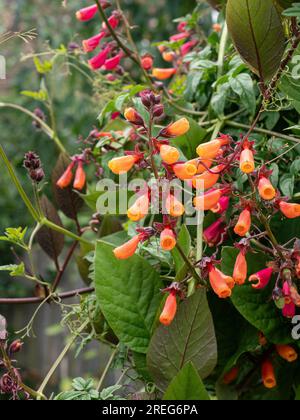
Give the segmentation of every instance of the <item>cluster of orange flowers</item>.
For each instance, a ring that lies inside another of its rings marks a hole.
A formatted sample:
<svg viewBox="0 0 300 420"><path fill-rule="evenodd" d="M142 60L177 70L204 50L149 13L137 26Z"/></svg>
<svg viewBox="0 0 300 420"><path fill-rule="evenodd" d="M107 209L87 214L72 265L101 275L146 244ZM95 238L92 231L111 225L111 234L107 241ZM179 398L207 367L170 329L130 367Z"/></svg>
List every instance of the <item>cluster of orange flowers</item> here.
<svg viewBox="0 0 300 420"><path fill-rule="evenodd" d="M166 179L177 179L188 182L195 190L202 190L193 200L195 209L199 211L211 211L217 214L221 214L221 219L217 221L204 232L204 238L210 245L216 245L218 240L226 234L226 230L222 216L227 210L233 192L232 186L225 183L219 183L227 171L239 166L241 172L252 177L252 182L256 186L258 195L263 202L274 202L274 208L280 210L287 218L295 218L300 216L300 204L288 203L273 186L269 178L271 173L265 168L256 171L255 165L253 145L248 139L244 139L232 147L233 139L229 136L223 135L209 142L200 144L196 150L198 158L187 161L180 161L180 151L170 143L170 139L186 134L191 126L185 117L162 129L155 138L150 135L149 144L149 154L142 153L138 150L126 152L124 156L112 159L108 165L112 172L119 175L127 172L141 164L152 169L151 157L159 153L161 160L159 178ZM247 279L248 271L246 256L248 247L241 245L232 276L225 275L215 266L219 263L212 259L203 259L203 272L209 279L212 288L220 298L226 298L230 296L235 285L243 285ZM169 216L164 218L164 222L159 230L161 248L170 251L176 246L176 219L184 215L185 207L177 197L170 192L165 201L165 208ZM252 225L252 214L255 210L255 203L241 199L239 205L242 210L234 227L234 231L237 236L244 238L249 237ZM151 207L151 189L146 189L128 210L127 214L129 219L134 222L138 222L148 215ZM128 242L114 250L115 256L120 259L130 258L136 251L140 243L148 239L157 232L148 228L147 234L141 229L138 234ZM163 114L163 107L160 101L160 97L149 91L141 92L142 103L149 112L152 121ZM267 286L272 277L274 271L273 267L267 267L249 277L249 281L253 283L253 288L261 289ZM133 108L127 108L124 113L125 119L137 128L149 134L148 129L141 115ZM170 324L175 316L176 291L170 293L162 319L163 323ZM291 314L286 307L286 314Z"/></svg>
<svg viewBox="0 0 300 420"><path fill-rule="evenodd" d="M275 358L270 356L276 354L283 360L289 363L292 363L298 360L298 354L292 346L288 345L276 345L270 347L264 354L262 362L260 363L262 383L268 389L274 389L277 385L277 380L273 358ZM223 383L226 385L230 385L237 381L239 376L240 370L239 366L234 366L231 370L226 373L223 378ZM266 337L260 332L259 342L262 347L265 347L268 343Z"/></svg>

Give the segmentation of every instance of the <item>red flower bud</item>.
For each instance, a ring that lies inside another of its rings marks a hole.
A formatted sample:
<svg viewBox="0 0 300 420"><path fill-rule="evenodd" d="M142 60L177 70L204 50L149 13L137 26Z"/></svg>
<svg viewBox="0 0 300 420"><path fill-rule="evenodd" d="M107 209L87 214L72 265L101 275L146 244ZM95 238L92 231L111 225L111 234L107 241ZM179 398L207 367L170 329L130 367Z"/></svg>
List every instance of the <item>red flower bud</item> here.
<svg viewBox="0 0 300 420"><path fill-rule="evenodd" d="M99 53L99 54L88 61L90 68L95 71L99 69L104 65L108 55L110 51L110 49L111 48L107 47Z"/></svg>
<svg viewBox="0 0 300 420"><path fill-rule="evenodd" d="M205 242L207 243L209 247L212 247L220 243L221 240L226 231L225 226L223 220L219 219L207 228L204 230L203 237Z"/></svg>
<svg viewBox="0 0 300 420"><path fill-rule="evenodd" d="M235 366L226 374L225 374L223 378L223 382L225 385L229 385L233 383L237 378L239 374L239 368L236 366Z"/></svg>
<svg viewBox="0 0 300 420"><path fill-rule="evenodd" d="M148 71L152 69L154 61L153 57L151 55L147 54L148 55L143 56L141 60L142 66L144 70Z"/></svg>
<svg viewBox="0 0 300 420"><path fill-rule="evenodd" d="M228 196L224 196L222 197L221 197L218 203L215 207L211 209L212 212L218 214L222 214L226 212L229 207L230 202L230 198Z"/></svg>
<svg viewBox="0 0 300 420"><path fill-rule="evenodd" d="M260 271L255 274L251 275L249 279L250 282L256 282L256 284L254 284L251 286L255 289L264 289L269 283L272 277L273 273L273 268L267 268L265 269Z"/></svg>
<svg viewBox="0 0 300 420"><path fill-rule="evenodd" d="M100 33L90 38L85 40L82 43L84 52L91 52L95 50L99 45L101 41L105 36L105 34L104 32L100 32Z"/></svg>
<svg viewBox="0 0 300 420"><path fill-rule="evenodd" d="M283 316L286 318L292 319L295 315L296 313L296 307L294 303L295 302L291 302L291 303L285 305L282 311Z"/></svg>

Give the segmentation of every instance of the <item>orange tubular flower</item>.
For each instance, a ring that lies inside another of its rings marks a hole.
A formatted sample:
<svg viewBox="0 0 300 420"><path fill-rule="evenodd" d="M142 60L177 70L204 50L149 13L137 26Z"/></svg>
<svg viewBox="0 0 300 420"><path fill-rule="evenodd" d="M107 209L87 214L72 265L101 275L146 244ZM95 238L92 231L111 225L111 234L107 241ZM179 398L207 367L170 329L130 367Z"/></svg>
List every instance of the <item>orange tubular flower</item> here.
<svg viewBox="0 0 300 420"><path fill-rule="evenodd" d="M263 383L266 388L271 389L275 388L277 385L274 369L272 362L269 360L267 360L263 362L262 367L262 377Z"/></svg>
<svg viewBox="0 0 300 420"><path fill-rule="evenodd" d="M247 274L248 268L246 258L243 252L240 252L236 260L236 261L233 274L233 278L236 284L240 285L244 284L247 278Z"/></svg>
<svg viewBox="0 0 300 420"><path fill-rule="evenodd" d="M174 233L173 230L169 229L170 228L165 228L162 232L160 236L160 245L163 250L167 251L171 251L176 245L176 238Z"/></svg>
<svg viewBox="0 0 300 420"><path fill-rule="evenodd" d="M126 173L132 169L134 165L138 160L139 159L137 156L131 155L127 155L129 156L125 156L117 158L112 159L108 164L109 169L115 174L119 175L122 174Z"/></svg>
<svg viewBox="0 0 300 420"><path fill-rule="evenodd" d="M202 195L198 196L194 198L194 206L195 206L197 210L202 211L210 210L210 209L215 207L218 203L223 193L221 189L215 189L207 192Z"/></svg>
<svg viewBox="0 0 300 420"><path fill-rule="evenodd" d="M195 176L193 179L193 184L194 188L198 189L202 189L206 190L213 187L218 181L220 177L220 173L225 167L225 165L219 165L219 166L212 168L212 172L216 173L212 173L208 171L205 172L200 175Z"/></svg>
<svg viewBox="0 0 300 420"><path fill-rule="evenodd" d="M276 191L274 187L272 185L269 179L265 178L266 177L261 177L259 181L258 187L259 195L265 200L269 201L274 199L276 195Z"/></svg>
<svg viewBox="0 0 300 420"><path fill-rule="evenodd" d="M251 227L251 213L249 209L245 209L240 215L239 219L234 229L234 232L238 235L242 237L246 236L246 234L250 231Z"/></svg>
<svg viewBox="0 0 300 420"><path fill-rule="evenodd" d="M164 308L160 316L160 321L163 325L168 326L172 323L175 317L177 310L177 302L176 293L172 292L171 292L166 300Z"/></svg>
<svg viewBox="0 0 300 420"><path fill-rule="evenodd" d="M166 80L170 78L176 74L177 70L174 68L163 69L159 68L155 68L152 73L153 77L159 80Z"/></svg>
<svg viewBox="0 0 300 420"><path fill-rule="evenodd" d="M177 164L173 166L173 170L177 178L178 178L181 180L183 180L192 179L194 175L195 175L197 171L197 167L195 165L188 162L185 163Z"/></svg>
<svg viewBox="0 0 300 420"><path fill-rule="evenodd" d="M200 144L197 148L197 154L201 157L207 159L215 159L220 151L221 147L229 143L229 139L224 137L225 138L222 138L216 139L206 143Z"/></svg>
<svg viewBox="0 0 300 420"><path fill-rule="evenodd" d="M139 125L143 125L144 123L143 119L135 109L131 107L132 108L127 108L124 113L124 116L126 120L133 124Z"/></svg>
<svg viewBox="0 0 300 420"><path fill-rule="evenodd" d="M297 360L298 359L298 355L294 348L290 346L286 345L276 345L276 350L280 357L290 363L291 363Z"/></svg>
<svg viewBox="0 0 300 420"><path fill-rule="evenodd" d="M300 204L293 203L289 203L282 201L279 204L280 209L284 216L290 219L294 219L298 217L300 217Z"/></svg>
<svg viewBox="0 0 300 420"><path fill-rule="evenodd" d="M229 385L233 383L237 378L239 373L239 368L236 366L235 366L226 374L225 374L223 378L223 382L225 385Z"/></svg>
<svg viewBox="0 0 300 420"><path fill-rule="evenodd" d="M255 165L253 153L247 146L242 152L241 154L240 161L240 170L244 173L249 174L255 171Z"/></svg>
<svg viewBox="0 0 300 420"><path fill-rule="evenodd" d="M164 52L163 52L162 56L164 60L164 61L169 62L174 62L172 61L176 58L176 54L174 52L166 51Z"/></svg>
<svg viewBox="0 0 300 420"><path fill-rule="evenodd" d="M224 275L221 271L214 267L212 267L209 273L209 280L212 288L219 298L224 299L225 299L231 296L232 292L232 288L234 287L234 280L229 276Z"/></svg>
<svg viewBox="0 0 300 420"><path fill-rule="evenodd" d="M73 179L73 173L72 171L74 167L75 163L73 161L68 167L61 177L59 179L56 184L59 188L63 189L68 187L71 183Z"/></svg>
<svg viewBox="0 0 300 420"><path fill-rule="evenodd" d="M132 238L132 239L121 246L117 248L113 251L116 258L122 260L128 259L128 258L132 257L135 253L141 240L140 234Z"/></svg>
<svg viewBox="0 0 300 420"><path fill-rule="evenodd" d="M163 136L168 137L178 137L183 135L187 133L190 129L190 125L189 121L185 118L183 118L171 124L159 133Z"/></svg>
<svg viewBox="0 0 300 420"><path fill-rule="evenodd" d="M166 200L165 206L168 213L169 214L173 217L180 217L184 214L185 210L184 206L183 205L174 195L170 194L169 195Z"/></svg>
<svg viewBox="0 0 300 420"><path fill-rule="evenodd" d="M74 189L81 191L84 187L86 182L86 176L85 172L83 168L83 163L81 160L78 164L77 170L76 171L74 183L73 185Z"/></svg>
<svg viewBox="0 0 300 420"><path fill-rule="evenodd" d="M171 165L175 163L179 160L180 156L180 154L178 150L174 147L167 145L161 145L160 148L160 155L163 161L168 164Z"/></svg>
<svg viewBox="0 0 300 420"><path fill-rule="evenodd" d="M137 222L141 220L145 217L146 217L149 211L149 200L148 193L147 193L137 199L133 206L128 209L127 214L128 218L133 222Z"/></svg>

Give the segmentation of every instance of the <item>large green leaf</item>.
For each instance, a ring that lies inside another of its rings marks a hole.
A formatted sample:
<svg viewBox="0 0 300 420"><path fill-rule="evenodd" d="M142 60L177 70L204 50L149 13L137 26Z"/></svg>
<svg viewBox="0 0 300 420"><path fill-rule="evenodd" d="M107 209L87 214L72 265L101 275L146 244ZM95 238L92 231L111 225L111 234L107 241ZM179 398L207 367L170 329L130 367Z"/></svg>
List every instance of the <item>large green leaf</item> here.
<svg viewBox="0 0 300 420"><path fill-rule="evenodd" d="M190 129L188 133L175 139L171 141L172 145L179 147L184 155L188 159L192 159L196 157L196 149L198 145L206 139L207 135L207 131L198 125L193 119L189 119L190 125Z"/></svg>
<svg viewBox="0 0 300 420"><path fill-rule="evenodd" d="M230 34L237 49L243 59L256 74L264 81L270 80L279 68L285 48L285 38L280 16L278 11L272 0L228 0L226 12L226 18Z"/></svg>
<svg viewBox="0 0 300 420"><path fill-rule="evenodd" d="M259 330L263 332L270 342L277 344L283 344L292 342L291 333L291 325L289 321L285 320L271 298L274 285L271 282L269 287L263 290L254 290L250 283L235 288L232 295L232 301L237 309L247 321ZM232 274L238 251L237 249L230 247L224 247L222 251L222 270L227 274ZM248 264L248 274L252 274L266 267L266 255L259 253L254 254L248 254L247 258Z"/></svg>
<svg viewBox="0 0 300 420"><path fill-rule="evenodd" d="M197 371L192 362L190 362L185 365L173 380L169 386L163 398L165 400L183 401L187 400L191 401L210 400L210 398L200 377Z"/></svg>
<svg viewBox="0 0 300 420"><path fill-rule="evenodd" d="M180 371L186 363L192 362L202 379L207 377L215 367L217 359L217 346L212 317L207 303L206 294L203 290L198 290L195 294L181 303L174 321L169 327L160 326L152 337L147 356L149 371L159 389L164 392L172 380Z"/></svg>
<svg viewBox="0 0 300 420"><path fill-rule="evenodd" d="M158 273L152 268L146 260L137 255L127 260L123 261L117 260L113 254L113 246L102 242L98 242L96 247L95 264L95 285L97 298L101 309L108 323L121 342L125 344L131 349L140 353L145 353L147 350L155 317L161 301L161 295L160 290L162 286Z"/></svg>

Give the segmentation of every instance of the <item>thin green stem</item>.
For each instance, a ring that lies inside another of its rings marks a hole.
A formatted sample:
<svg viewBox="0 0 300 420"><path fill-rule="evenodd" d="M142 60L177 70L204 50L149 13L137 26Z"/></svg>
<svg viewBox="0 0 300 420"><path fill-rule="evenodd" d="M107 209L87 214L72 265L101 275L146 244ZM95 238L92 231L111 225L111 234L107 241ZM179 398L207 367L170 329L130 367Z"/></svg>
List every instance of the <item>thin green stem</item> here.
<svg viewBox="0 0 300 420"><path fill-rule="evenodd" d="M185 254L179 243L177 243L176 246L176 248L181 256L183 260L187 266L191 274L197 283L198 283L204 286L207 286L206 282L200 278L195 268L192 264L189 259Z"/></svg>
<svg viewBox="0 0 300 420"><path fill-rule="evenodd" d="M38 390L37 393L42 395L49 381L64 358L73 345L80 334L85 330L89 323L89 320L88 320L84 322L84 323L78 330L74 336L68 342L63 350L55 361Z"/></svg>
<svg viewBox="0 0 300 420"><path fill-rule="evenodd" d="M73 239L84 244L86 244L90 245L92 243L91 242L87 240L60 226L56 224L45 218L41 220L41 223L42 225L47 227L64 235Z"/></svg>
<svg viewBox="0 0 300 420"><path fill-rule="evenodd" d="M105 368L98 383L96 390L99 392L101 389L103 385L104 381L111 366L113 362L118 351L118 345L113 351Z"/></svg>
<svg viewBox="0 0 300 420"><path fill-rule="evenodd" d="M226 46L228 38L228 28L226 23L225 21L221 37L220 44L219 52L218 57L218 78L222 76L224 64L224 60L226 48Z"/></svg>

